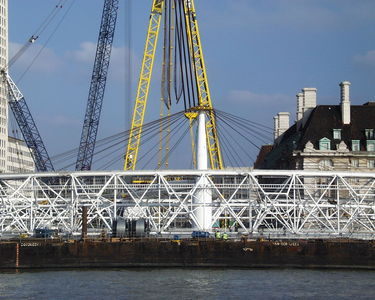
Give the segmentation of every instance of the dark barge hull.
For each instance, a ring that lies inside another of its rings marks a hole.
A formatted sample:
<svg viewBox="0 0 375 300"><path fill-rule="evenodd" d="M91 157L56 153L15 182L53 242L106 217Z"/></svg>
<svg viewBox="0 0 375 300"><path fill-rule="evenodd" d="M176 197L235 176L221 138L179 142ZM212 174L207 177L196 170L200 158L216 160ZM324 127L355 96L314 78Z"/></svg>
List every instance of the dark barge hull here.
<svg viewBox="0 0 375 300"><path fill-rule="evenodd" d="M291 240L255 240L225 241L212 239L175 241L149 238L151 239L116 239L102 240L68 241L33 239L0 242L0 268L6 269L47 268L77 268L126 267L210 267L255 268L290 267L303 268L352 268L375 269L375 241L337 239Z"/></svg>

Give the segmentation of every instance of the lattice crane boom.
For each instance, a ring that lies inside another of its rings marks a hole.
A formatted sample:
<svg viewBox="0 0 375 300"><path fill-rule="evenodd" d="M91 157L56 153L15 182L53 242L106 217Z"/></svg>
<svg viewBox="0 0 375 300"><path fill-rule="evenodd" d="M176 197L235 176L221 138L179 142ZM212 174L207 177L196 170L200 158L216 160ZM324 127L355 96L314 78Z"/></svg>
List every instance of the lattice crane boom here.
<svg viewBox="0 0 375 300"><path fill-rule="evenodd" d="M189 44L191 60L193 65L195 80L198 87L198 106L190 108L186 115L192 116L197 115L195 111L203 109L207 111L208 120L206 124L207 140L208 150L212 169L223 169L223 164L216 127L215 114L213 108L209 89L207 76L201 44L197 19L193 0L154 0L152 6L146 42L135 104L133 114L130 135L125 156L124 170L135 170L136 167L142 131L150 84L155 56L156 48L160 26L161 18L165 1L180 1L183 5L185 13L186 25L186 29L189 39L188 44Z"/></svg>
<svg viewBox="0 0 375 300"><path fill-rule="evenodd" d="M127 151L125 157L124 170L135 170L140 142L145 113L149 91L152 73L154 62L157 43L160 27L162 12L163 10L164 0L153 0L152 8L151 12L143 58L140 77L137 91L136 100L133 112L130 134L128 142Z"/></svg>
<svg viewBox="0 0 375 300"><path fill-rule="evenodd" d="M186 14L186 22L189 26L187 32L190 37L189 42L190 45L192 58L194 65L195 76L198 87L198 95L199 105L196 109L203 109L207 110L206 132L207 138L207 143L211 167L213 169L223 169L223 163L216 126L216 119L211 98L206 69L204 59L199 30L194 1L192 0L184 1Z"/></svg>
<svg viewBox="0 0 375 300"><path fill-rule="evenodd" d="M37 171L43 172L47 172L54 171L54 168L45 146L39 132L34 120L31 114L25 99L23 95L17 86L9 75L4 71L2 71L2 76L8 87L9 98L8 102L11 109L14 115L18 125L21 131L26 144L30 151L36 167Z"/></svg>
<svg viewBox="0 0 375 300"><path fill-rule="evenodd" d="M94 65L91 80L87 105L78 154L76 164L76 170L91 170L91 166L94 153L103 100L104 96L111 53L116 23L119 4L119 0L105 0L102 15Z"/></svg>

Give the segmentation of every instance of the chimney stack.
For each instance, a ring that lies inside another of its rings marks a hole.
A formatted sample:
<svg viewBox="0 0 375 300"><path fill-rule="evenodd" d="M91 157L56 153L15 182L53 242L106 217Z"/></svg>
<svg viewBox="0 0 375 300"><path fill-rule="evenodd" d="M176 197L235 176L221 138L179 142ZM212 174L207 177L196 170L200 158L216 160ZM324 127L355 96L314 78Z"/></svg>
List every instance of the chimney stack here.
<svg viewBox="0 0 375 300"><path fill-rule="evenodd" d="M274 115L274 139L275 141L278 137L279 127L279 119L277 114L275 117Z"/></svg>
<svg viewBox="0 0 375 300"><path fill-rule="evenodd" d="M303 115L302 120L302 128L304 127L313 109L316 107L317 103L317 89L315 88L304 88L302 89L303 97L303 104L302 111Z"/></svg>
<svg viewBox="0 0 375 300"><path fill-rule="evenodd" d="M348 81L344 81L340 83L341 97L341 111L342 121L344 125L350 124L351 115L350 108L350 87L351 83Z"/></svg>
<svg viewBox="0 0 375 300"><path fill-rule="evenodd" d="M315 88L304 88L302 89L303 95L303 113L310 111L316 107L317 99L317 89Z"/></svg>
<svg viewBox="0 0 375 300"><path fill-rule="evenodd" d="M296 121L298 121L302 119L303 117L303 109L304 101L304 97L303 93L299 93L296 95L297 99L297 110Z"/></svg>
<svg viewBox="0 0 375 300"><path fill-rule="evenodd" d="M274 134L275 140L280 137L283 133L289 129L290 123L290 116L289 112L279 112L274 118Z"/></svg>

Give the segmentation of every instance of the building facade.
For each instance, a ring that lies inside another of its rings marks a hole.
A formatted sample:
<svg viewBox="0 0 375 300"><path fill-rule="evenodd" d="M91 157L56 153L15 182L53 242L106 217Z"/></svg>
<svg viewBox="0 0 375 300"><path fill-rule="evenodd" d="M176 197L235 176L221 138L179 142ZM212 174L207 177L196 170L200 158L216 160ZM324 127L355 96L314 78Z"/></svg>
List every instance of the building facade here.
<svg viewBox="0 0 375 300"><path fill-rule="evenodd" d="M0 173L19 173L32 172L36 169L29 149L22 140L8 136L8 90L5 82L1 78L0 83ZM8 66L8 0L0 0L0 70L7 70Z"/></svg>
<svg viewBox="0 0 375 300"><path fill-rule="evenodd" d="M375 172L375 102L368 102L362 105L351 105L350 98L350 83L345 81L340 84L340 103L336 105L316 105L316 89L304 89L297 96L296 123L289 127L289 114L280 112L275 118L275 140L272 146L262 147L255 167L267 169L287 169L320 170L360 172Z"/></svg>
<svg viewBox="0 0 375 300"><path fill-rule="evenodd" d="M25 173L34 172L35 168L35 165L29 149L26 145L24 141L13 137L9 137L8 140L7 163L7 173Z"/></svg>
<svg viewBox="0 0 375 300"><path fill-rule="evenodd" d="M0 79L0 172L7 172L7 166L8 132L8 112L7 89L5 83ZM7 68L8 58L8 0L0 0L0 69L2 70Z"/></svg>

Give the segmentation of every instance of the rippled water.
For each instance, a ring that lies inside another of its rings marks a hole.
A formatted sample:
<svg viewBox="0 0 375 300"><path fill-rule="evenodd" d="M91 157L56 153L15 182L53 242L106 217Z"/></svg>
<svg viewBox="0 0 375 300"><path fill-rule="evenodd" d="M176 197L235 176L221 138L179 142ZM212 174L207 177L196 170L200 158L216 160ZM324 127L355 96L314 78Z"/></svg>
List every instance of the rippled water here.
<svg viewBox="0 0 375 300"><path fill-rule="evenodd" d="M271 270L192 269L138 269L136 270L82 270L44 271L0 273L0 299L355 299L375 299L375 271L297 270L293 269Z"/></svg>

